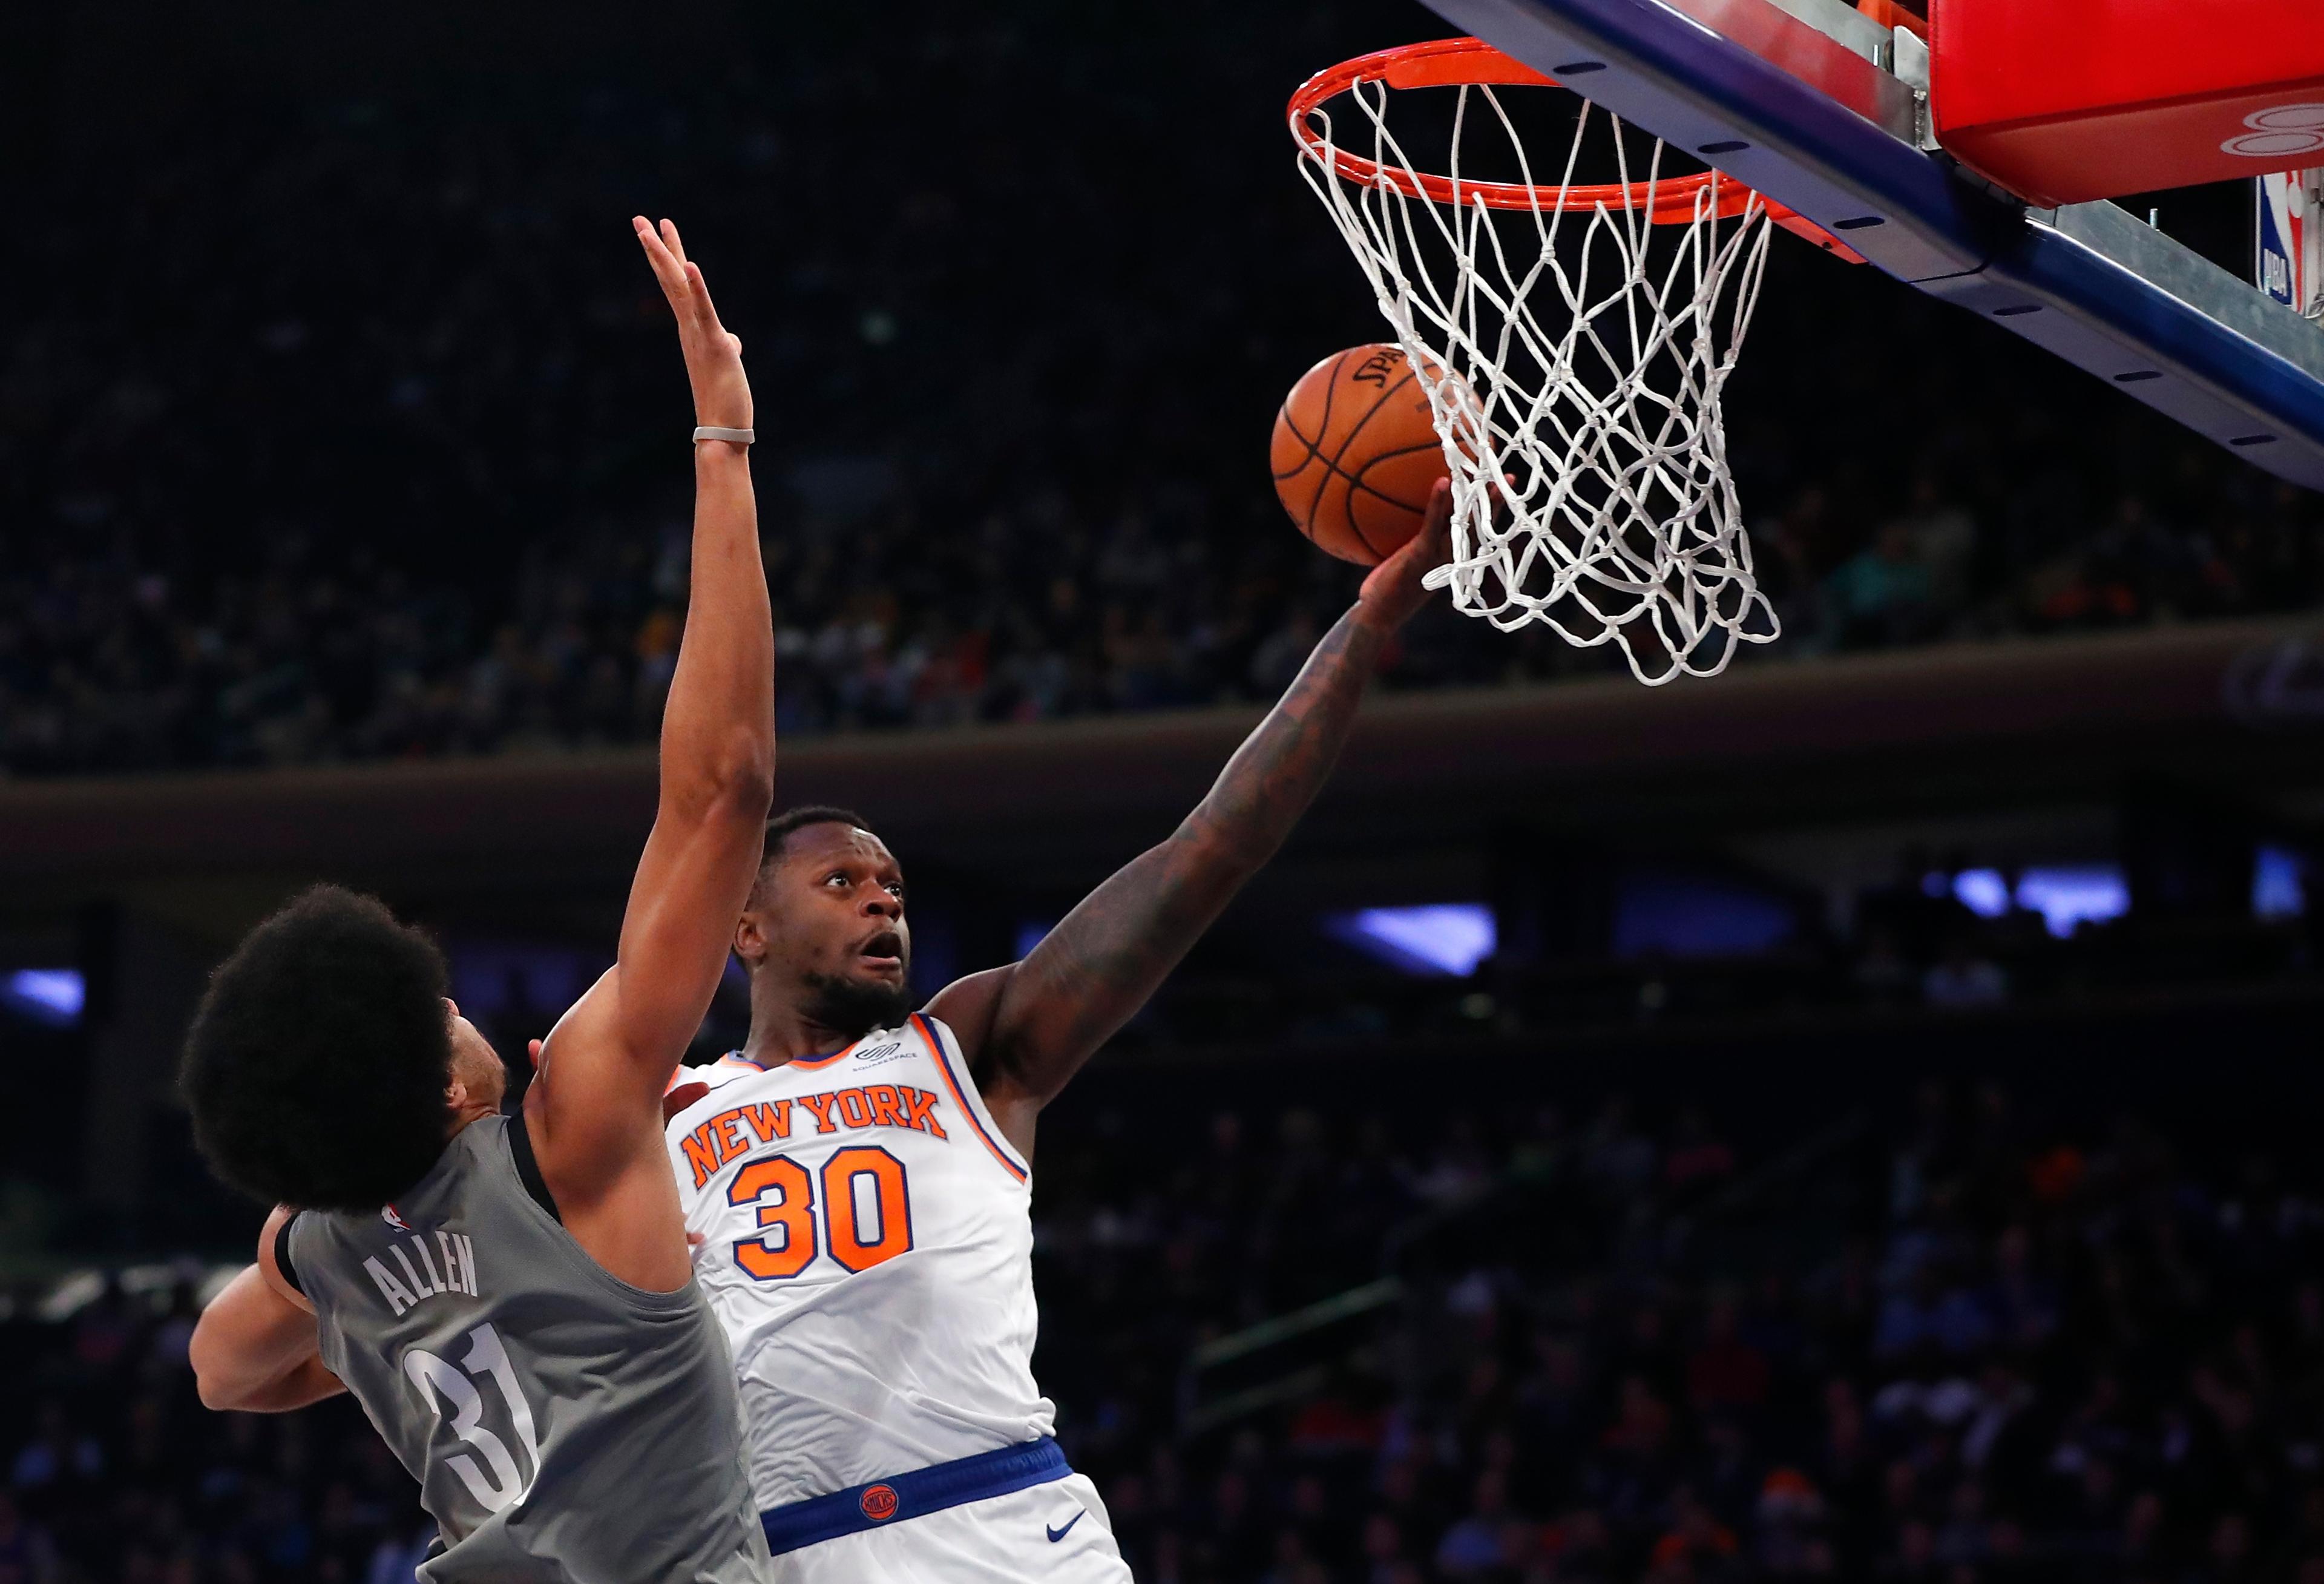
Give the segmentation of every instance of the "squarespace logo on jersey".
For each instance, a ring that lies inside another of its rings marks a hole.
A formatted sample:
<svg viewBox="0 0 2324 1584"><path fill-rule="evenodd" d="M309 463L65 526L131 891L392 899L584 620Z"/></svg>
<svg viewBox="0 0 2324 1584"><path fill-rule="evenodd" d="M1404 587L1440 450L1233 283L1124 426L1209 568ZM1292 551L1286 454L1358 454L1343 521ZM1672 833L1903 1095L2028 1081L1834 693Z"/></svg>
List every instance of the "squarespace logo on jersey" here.
<svg viewBox="0 0 2324 1584"><path fill-rule="evenodd" d="M900 1058L908 1054L900 1041L891 1041L856 1051L854 1059L857 1065L878 1065Z"/></svg>

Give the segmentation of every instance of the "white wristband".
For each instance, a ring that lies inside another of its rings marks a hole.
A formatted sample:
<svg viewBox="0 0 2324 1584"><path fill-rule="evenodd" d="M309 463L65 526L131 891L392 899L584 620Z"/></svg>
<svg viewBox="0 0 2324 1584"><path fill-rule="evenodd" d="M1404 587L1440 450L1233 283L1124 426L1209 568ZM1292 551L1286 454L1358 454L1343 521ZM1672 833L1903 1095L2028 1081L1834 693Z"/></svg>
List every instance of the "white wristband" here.
<svg viewBox="0 0 2324 1584"><path fill-rule="evenodd" d="M732 442L747 446L754 444L754 429L703 426L694 428L692 439L696 442L707 439Z"/></svg>

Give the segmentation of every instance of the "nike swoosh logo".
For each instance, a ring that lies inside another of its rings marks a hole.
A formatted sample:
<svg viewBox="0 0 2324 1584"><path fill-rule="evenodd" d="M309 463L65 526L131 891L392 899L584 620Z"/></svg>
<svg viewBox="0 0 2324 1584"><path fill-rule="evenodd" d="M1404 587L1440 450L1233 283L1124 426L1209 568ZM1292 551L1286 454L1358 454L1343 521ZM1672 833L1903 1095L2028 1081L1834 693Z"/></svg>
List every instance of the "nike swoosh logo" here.
<svg viewBox="0 0 2324 1584"><path fill-rule="evenodd" d="M1087 1509L1080 1509L1061 1527L1045 1528L1048 1541L1053 1543L1060 1542L1085 1514Z"/></svg>

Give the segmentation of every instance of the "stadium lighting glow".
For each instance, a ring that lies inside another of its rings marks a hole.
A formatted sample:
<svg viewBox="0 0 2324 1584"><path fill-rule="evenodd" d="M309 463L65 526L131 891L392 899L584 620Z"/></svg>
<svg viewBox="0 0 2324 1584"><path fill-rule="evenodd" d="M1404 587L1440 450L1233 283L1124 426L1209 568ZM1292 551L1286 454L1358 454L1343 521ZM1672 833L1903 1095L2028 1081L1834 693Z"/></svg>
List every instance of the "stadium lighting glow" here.
<svg viewBox="0 0 2324 1584"><path fill-rule="evenodd" d="M2080 923L2107 921L2128 913L2130 899L2126 882L2118 866L2108 864L2027 869L2021 877L2015 895L2019 906L2043 914L2049 933L2060 938L2070 937Z"/></svg>
<svg viewBox="0 0 2324 1584"><path fill-rule="evenodd" d="M2043 914L2048 933L2062 939L2086 920L2101 922L2124 916L2130 907L2127 887L2119 867L2109 864L2035 867L2023 871L2015 892L2014 906ZM1988 868L1960 870L1951 879L1951 893L1960 903L1982 918L1999 918L2010 912L2014 897L2002 872ZM2255 878L2255 907L2256 910L2259 881Z"/></svg>
<svg viewBox="0 0 2324 1584"><path fill-rule="evenodd" d="M1491 908L1480 904L1438 904L1368 908L1328 917L1324 924L1329 934L1376 959L1411 973L1465 977L1497 949L1497 925Z"/></svg>
<svg viewBox="0 0 2324 1584"><path fill-rule="evenodd" d="M2301 854L2287 848L2264 845L2256 849L2251 892L2251 905L2254 916L2263 919L2295 918L2306 913L2305 863Z"/></svg>
<svg viewBox="0 0 2324 1584"><path fill-rule="evenodd" d="M81 972L69 969L23 969L9 972L0 981L0 1000L26 1018L56 1027L68 1027L78 1020L85 1005L86 987Z"/></svg>
<svg viewBox="0 0 2324 1584"><path fill-rule="evenodd" d="M1952 893L1961 904L1981 917L1993 918L2003 916L2009 911L2011 901L2009 889L2005 879L1998 871L1988 869L1963 870L1953 877Z"/></svg>

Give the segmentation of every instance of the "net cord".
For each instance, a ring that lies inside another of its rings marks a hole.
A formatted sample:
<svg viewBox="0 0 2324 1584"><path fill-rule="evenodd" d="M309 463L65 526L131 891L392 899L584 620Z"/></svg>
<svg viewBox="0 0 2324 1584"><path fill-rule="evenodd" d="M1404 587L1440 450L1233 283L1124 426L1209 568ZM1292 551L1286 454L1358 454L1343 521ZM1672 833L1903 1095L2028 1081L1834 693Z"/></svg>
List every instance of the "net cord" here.
<svg viewBox="0 0 2324 1584"><path fill-rule="evenodd" d="M1369 127L1379 180L1358 184L1339 172L1331 113L1310 112L1315 143L1303 146L1301 170L1359 260L1381 312L1419 372L1453 479L1452 559L1427 580L1452 589L1456 608L1506 631L1540 622L1579 648L1617 643L1637 678L1650 686L1723 670L1740 642L1769 642L1780 631L1772 607L1758 589L1726 452L1720 401L1758 297L1770 234L1765 205L1754 193L1738 216L1722 224L1718 175L1695 193L1692 222L1656 227L1651 216L1664 179L1659 139L1646 163L1642 205L1570 210L1565 196L1596 120L1610 133L1622 189L1632 190L1632 161L1618 118L1584 101L1559 181L1545 188L1499 96L1483 85L1459 87L1448 175L1457 202L1443 206L1422 195L1416 168L1387 123L1390 89L1376 79L1349 90ZM1499 129L1535 202L1516 211L1531 240L1519 255L1482 200L1462 197L1462 159L1474 119ZM1649 244L1658 229L1679 234L1660 274L1649 270ZM1535 313L1536 293L1546 288L1565 322L1554 332ZM1431 246L1452 261L1449 281L1429 264Z"/></svg>

